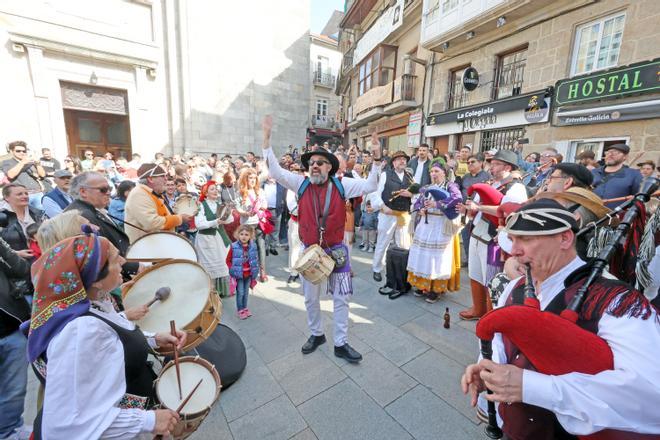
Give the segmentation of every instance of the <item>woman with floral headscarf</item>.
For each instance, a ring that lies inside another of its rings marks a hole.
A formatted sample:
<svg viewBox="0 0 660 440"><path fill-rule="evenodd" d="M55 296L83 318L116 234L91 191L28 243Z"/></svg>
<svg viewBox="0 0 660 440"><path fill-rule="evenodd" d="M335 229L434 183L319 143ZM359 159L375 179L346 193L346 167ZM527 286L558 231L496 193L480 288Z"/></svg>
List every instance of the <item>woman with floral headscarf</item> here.
<svg viewBox="0 0 660 440"><path fill-rule="evenodd" d="M438 295L450 291L454 291L460 289L460 246L457 234L457 220L458 215L455 210L455 205L462 200L460 190L455 183L448 181L447 174L447 169L442 163L435 161L430 168L431 184L420 189L420 195L415 204L414 209L420 211L418 216L419 221L415 229L413 242L409 251L408 266L408 281L415 290L415 296L427 295L426 302L433 303L438 300Z"/></svg>
<svg viewBox="0 0 660 440"><path fill-rule="evenodd" d="M168 434L178 420L176 413L169 410L146 410L153 401L153 380L155 376L146 360L150 347L175 345L180 348L185 344L185 333L177 330L177 338L165 332L147 336L137 327L115 311L107 293L122 283L121 266L124 261L115 247L106 239L90 233L90 235L71 237L60 242L46 252L32 267L32 276L35 292L27 346L28 360L35 363L45 379L45 395L43 407L35 422L34 437L39 440L45 432L49 438L91 439L96 438L136 438L143 433Z"/></svg>
<svg viewBox="0 0 660 440"><path fill-rule="evenodd" d="M195 218L195 222L198 232L195 244L200 263L214 281L216 291L222 298L229 295L229 270L226 263L227 252L232 242L226 232L223 225L231 223L233 219L231 213L223 220L217 217L219 207L221 204L219 188L215 181L211 180L202 186L200 198L200 209Z"/></svg>

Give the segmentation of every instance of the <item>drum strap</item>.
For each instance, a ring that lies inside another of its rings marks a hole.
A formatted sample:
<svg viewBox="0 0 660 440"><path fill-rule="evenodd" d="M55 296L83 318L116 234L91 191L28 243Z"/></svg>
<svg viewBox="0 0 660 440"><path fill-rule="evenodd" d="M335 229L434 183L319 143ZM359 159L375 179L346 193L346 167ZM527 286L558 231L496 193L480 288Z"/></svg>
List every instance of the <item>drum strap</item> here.
<svg viewBox="0 0 660 440"><path fill-rule="evenodd" d="M325 231L327 219L329 212L330 201L332 188L331 182L328 180L327 184L327 188L323 212L320 224L318 219L319 217L318 207L319 199L316 193L313 194L313 201L315 212L315 220L319 229L319 245L322 246L324 231Z"/></svg>

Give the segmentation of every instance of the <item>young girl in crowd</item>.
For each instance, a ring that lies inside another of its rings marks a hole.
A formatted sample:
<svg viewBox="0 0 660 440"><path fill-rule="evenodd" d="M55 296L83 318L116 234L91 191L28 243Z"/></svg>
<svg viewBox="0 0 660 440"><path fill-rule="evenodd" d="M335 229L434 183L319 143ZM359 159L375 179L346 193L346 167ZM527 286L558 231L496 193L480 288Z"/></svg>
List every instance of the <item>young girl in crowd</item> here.
<svg viewBox="0 0 660 440"><path fill-rule="evenodd" d="M236 241L232 243L228 252L227 259L227 263L230 275L236 283L236 292L237 314L240 319L246 319L252 315L247 306L249 289L254 287L260 270L259 264L257 247L255 241L255 232L252 227L244 224L237 228L234 235Z"/></svg>

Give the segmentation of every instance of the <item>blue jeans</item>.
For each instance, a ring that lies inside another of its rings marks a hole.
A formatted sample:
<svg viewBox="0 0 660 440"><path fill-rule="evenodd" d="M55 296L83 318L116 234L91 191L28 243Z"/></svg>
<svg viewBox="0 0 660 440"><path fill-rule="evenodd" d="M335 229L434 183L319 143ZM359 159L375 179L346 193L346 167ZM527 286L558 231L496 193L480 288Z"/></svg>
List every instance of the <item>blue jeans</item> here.
<svg viewBox="0 0 660 440"><path fill-rule="evenodd" d="M237 284L236 289L236 298L237 310L239 311L247 308L248 299L248 295L250 287L251 278L247 277L248 278L236 279Z"/></svg>
<svg viewBox="0 0 660 440"><path fill-rule="evenodd" d="M23 425L23 414L27 383L27 367L26 350L27 340L18 330L13 333L0 339L0 438L8 437L15 429Z"/></svg>
<svg viewBox="0 0 660 440"><path fill-rule="evenodd" d="M378 230L378 210L370 213L364 211L361 216L362 226L364 230Z"/></svg>

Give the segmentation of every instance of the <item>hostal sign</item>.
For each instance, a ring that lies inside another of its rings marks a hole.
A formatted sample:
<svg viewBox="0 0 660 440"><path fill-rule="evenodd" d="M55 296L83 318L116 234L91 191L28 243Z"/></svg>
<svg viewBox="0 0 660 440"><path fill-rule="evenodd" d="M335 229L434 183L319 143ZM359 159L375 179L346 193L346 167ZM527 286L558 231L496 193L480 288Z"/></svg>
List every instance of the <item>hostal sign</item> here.
<svg viewBox="0 0 660 440"><path fill-rule="evenodd" d="M577 104L598 100L652 92L660 89L660 58L626 67L614 69L600 73L558 81L556 85L556 103L560 105Z"/></svg>

